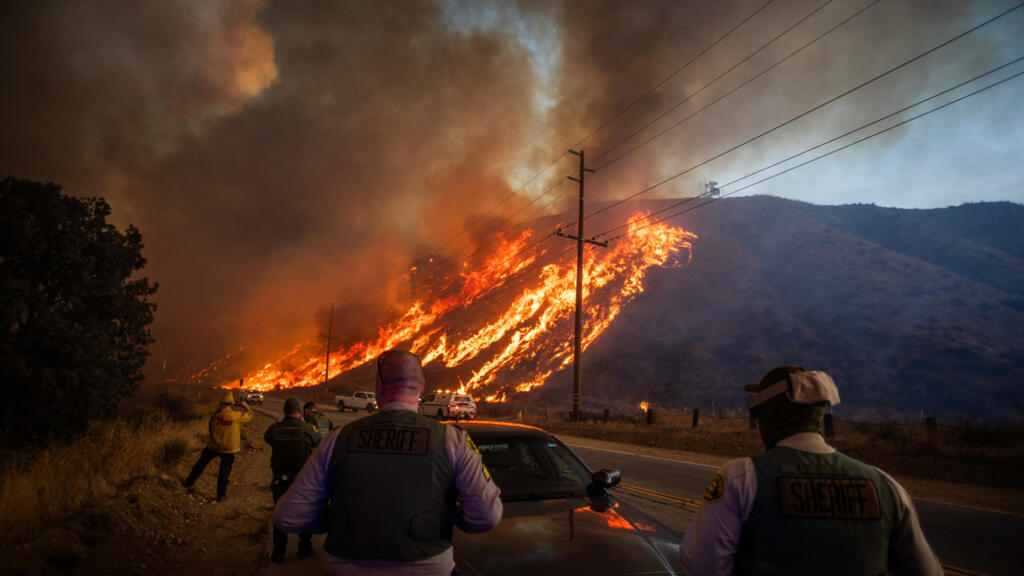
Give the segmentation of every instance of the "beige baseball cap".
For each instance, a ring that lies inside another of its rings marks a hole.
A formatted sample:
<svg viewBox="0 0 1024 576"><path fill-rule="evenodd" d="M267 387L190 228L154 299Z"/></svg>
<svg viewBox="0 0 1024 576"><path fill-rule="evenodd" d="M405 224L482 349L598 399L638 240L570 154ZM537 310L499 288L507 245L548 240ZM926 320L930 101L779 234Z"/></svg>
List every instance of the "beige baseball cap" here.
<svg viewBox="0 0 1024 576"><path fill-rule="evenodd" d="M839 405L840 399L836 384L828 374L820 371L806 371L802 368L794 366L779 366L772 370L759 382L745 385L743 389L756 394L748 398L748 408L752 409L777 396L785 394L790 402L797 404L817 404L826 403L832 406Z"/></svg>

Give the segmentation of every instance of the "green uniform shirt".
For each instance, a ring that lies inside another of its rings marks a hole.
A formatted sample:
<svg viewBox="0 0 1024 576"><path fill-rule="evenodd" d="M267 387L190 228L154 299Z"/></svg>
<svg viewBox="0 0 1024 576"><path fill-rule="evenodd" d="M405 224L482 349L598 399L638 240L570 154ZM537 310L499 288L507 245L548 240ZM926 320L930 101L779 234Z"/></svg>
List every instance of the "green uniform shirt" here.
<svg viewBox="0 0 1024 576"><path fill-rule="evenodd" d="M298 474L309 455L311 454L319 439L313 426L295 417L285 417L284 419L271 425L264 434L264 440L272 447L271 466L275 476L287 475L293 478Z"/></svg>

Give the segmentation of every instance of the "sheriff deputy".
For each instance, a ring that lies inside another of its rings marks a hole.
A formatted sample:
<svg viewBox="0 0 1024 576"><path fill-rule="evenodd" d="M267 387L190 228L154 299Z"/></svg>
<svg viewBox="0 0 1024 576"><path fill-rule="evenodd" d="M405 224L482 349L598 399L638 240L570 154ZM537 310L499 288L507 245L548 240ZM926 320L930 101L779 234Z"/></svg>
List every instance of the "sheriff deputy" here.
<svg viewBox="0 0 1024 576"><path fill-rule="evenodd" d="M485 532L499 523L503 510L498 487L493 483L477 451L465 431L419 415L416 409L425 383L419 358L408 351L390 350L377 358L377 390L380 412L351 423L325 437L289 491L280 500L274 514L275 525L286 533L327 532L324 550L328 553L325 566L330 574L348 574L450 576L454 567L452 544L453 526L467 532Z"/></svg>
<svg viewBox="0 0 1024 576"><path fill-rule="evenodd" d="M808 575L857 575L895 573L903 575L942 576L941 566L923 535L915 509L907 493L892 477L876 468L839 453L825 442L820 429L825 405L838 405L839 397L835 383L825 372L809 372L800 367L784 365L771 370L757 383L746 385L745 390L756 393L747 400L767 451L758 457L734 459L719 469L706 490L695 520L685 534L679 551L682 562L693 576L767 574Z"/></svg>
<svg viewBox="0 0 1024 576"><path fill-rule="evenodd" d="M264 435L264 440L272 447L271 462L273 477L270 487L275 505L288 490L319 441L320 437L313 425L300 419L301 401L295 397L289 397L284 404L284 418L268 427ZM286 553L287 535L275 526L273 530L273 548L270 560L276 563L284 562ZM306 532L299 535L297 554L299 558L313 555L312 533Z"/></svg>

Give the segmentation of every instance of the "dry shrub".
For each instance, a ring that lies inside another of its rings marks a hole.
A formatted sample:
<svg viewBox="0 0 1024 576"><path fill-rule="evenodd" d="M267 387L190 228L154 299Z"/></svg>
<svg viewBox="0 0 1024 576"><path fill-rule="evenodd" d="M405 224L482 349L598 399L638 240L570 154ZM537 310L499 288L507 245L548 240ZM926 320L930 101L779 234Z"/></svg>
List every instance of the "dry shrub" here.
<svg viewBox="0 0 1024 576"><path fill-rule="evenodd" d="M179 462L188 454L192 447L188 439L181 437L174 437L164 442L160 449L157 461L158 465L162 468L171 468Z"/></svg>
<svg viewBox="0 0 1024 576"><path fill-rule="evenodd" d="M209 405L191 397L175 394L171 394L166 391L162 391L156 396L155 405L164 415L174 421L181 422L193 420L203 416L209 409Z"/></svg>
<svg viewBox="0 0 1024 576"><path fill-rule="evenodd" d="M117 487L138 477L157 475L162 469L180 461L190 450L199 448L198 440L205 432L205 424L197 420L187 425L175 422L164 411L136 408L124 419L92 424L84 436L70 443L22 451L8 458L0 471L0 544L18 542L37 532L41 526L59 522L74 514L95 499L113 494Z"/></svg>
<svg viewBox="0 0 1024 576"><path fill-rule="evenodd" d="M733 416L726 418L713 418L701 415L698 428L692 428L692 413L656 409L653 425L647 425L642 411L609 413L609 422L603 422L603 414L585 414L586 422L572 422L568 420L567 413L550 411L524 411L522 421L557 434L689 451L731 457L750 455L764 450L756 430L749 430L747 419Z"/></svg>

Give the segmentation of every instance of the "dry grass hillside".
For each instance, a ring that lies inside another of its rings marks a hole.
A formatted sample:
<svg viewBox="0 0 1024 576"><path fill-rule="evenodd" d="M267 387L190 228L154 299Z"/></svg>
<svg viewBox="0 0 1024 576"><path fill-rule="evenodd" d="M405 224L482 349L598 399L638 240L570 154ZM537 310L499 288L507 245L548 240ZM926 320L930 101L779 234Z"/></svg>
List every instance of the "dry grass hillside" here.
<svg viewBox="0 0 1024 576"><path fill-rule="evenodd" d="M243 450L236 458L227 502L214 502L217 461L209 466L190 495L180 484L206 441L208 416L217 408L213 397L200 397L143 391L126 403L120 420L95 424L84 438L70 443L5 455L0 480L0 574L254 574L263 562L272 502L269 491L269 450L263 447L262 433L273 420L258 412L254 421L243 427Z"/></svg>
<svg viewBox="0 0 1024 576"><path fill-rule="evenodd" d="M938 210L899 210L868 205L819 206L771 197L725 199L671 221L698 234L691 264L650 271L645 290L586 352L582 371L587 404L591 409L618 408L645 400L676 409L699 407L708 412L712 401L731 407L743 406L742 383L755 381L776 364L790 363L829 372L839 384L844 403L836 409L839 418L870 420L925 414L954 419L1002 421L1024 417L1024 258L1024 206L1006 203L974 204ZM551 377L548 383L520 400L548 404L568 398L573 371L565 369ZM635 207L656 210L666 202L648 202Z"/></svg>

